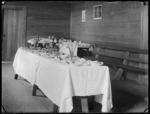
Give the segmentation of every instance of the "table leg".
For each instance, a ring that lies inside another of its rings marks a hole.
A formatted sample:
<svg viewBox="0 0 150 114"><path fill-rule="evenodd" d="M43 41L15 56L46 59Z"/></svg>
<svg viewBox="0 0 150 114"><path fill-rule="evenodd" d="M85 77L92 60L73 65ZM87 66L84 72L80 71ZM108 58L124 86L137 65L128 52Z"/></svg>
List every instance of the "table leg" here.
<svg viewBox="0 0 150 114"><path fill-rule="evenodd" d="M88 104L89 110L93 110L94 106L94 102L95 96L92 96L88 97Z"/></svg>
<svg viewBox="0 0 150 114"><path fill-rule="evenodd" d="M81 104L82 112L88 113L89 112L88 107L88 103L87 98L81 98Z"/></svg>
<svg viewBox="0 0 150 114"><path fill-rule="evenodd" d="M36 91L38 88L38 86L34 84L33 86L33 90L32 95L35 96L36 96Z"/></svg>
<svg viewBox="0 0 150 114"><path fill-rule="evenodd" d="M58 111L59 107L55 104L53 102L53 113L58 113Z"/></svg>
<svg viewBox="0 0 150 114"><path fill-rule="evenodd" d="M18 77L18 75L16 73L14 79L17 79Z"/></svg>

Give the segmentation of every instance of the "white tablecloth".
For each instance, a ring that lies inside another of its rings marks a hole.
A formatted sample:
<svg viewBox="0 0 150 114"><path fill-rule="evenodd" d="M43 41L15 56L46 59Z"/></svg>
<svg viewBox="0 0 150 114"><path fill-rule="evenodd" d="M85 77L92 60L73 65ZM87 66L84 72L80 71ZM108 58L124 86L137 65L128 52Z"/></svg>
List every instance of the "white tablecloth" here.
<svg viewBox="0 0 150 114"><path fill-rule="evenodd" d="M102 104L102 112L108 112L112 107L112 100L111 85L110 81L109 68L106 66L79 66L69 65L58 63L49 59L27 52L21 49L18 49L18 50L15 57L13 67L14 65L15 73L16 73L24 78L29 80L32 84L36 84L43 92L48 98L52 100L55 104L59 106L59 112L69 112L73 109L72 96L86 96L95 95L95 101Z"/></svg>
<svg viewBox="0 0 150 114"><path fill-rule="evenodd" d="M33 85L35 83L36 75L40 61L41 57L37 55L30 52L26 51L21 48L20 47L17 51L17 52L14 59L13 66L15 73L22 77L28 81Z"/></svg>

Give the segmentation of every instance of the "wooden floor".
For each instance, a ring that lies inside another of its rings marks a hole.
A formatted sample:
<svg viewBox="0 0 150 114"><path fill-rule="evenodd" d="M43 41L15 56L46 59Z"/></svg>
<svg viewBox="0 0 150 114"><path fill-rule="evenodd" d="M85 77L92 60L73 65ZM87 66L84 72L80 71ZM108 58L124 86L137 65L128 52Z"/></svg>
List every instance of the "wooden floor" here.
<svg viewBox="0 0 150 114"><path fill-rule="evenodd" d="M29 113L36 112L52 112L53 106L53 105L52 101L45 96L40 90L37 90L37 94L36 96L32 96L32 86L26 81L20 77L19 78L18 80L14 80L14 69L13 71L12 63L2 63L2 101L1 112L16 113L22 113L31 112ZM144 99L148 94L148 89L146 86L142 86L129 80L123 81L115 81L111 81L112 86L113 106L112 110L109 112L144 112L144 110L148 107L146 102ZM81 112L81 106L80 101L78 98L74 98L73 101L74 108L72 112ZM95 103L94 104L94 109L89 111L92 112L100 112L101 110L101 104ZM111 72L111 77L113 74L113 72Z"/></svg>

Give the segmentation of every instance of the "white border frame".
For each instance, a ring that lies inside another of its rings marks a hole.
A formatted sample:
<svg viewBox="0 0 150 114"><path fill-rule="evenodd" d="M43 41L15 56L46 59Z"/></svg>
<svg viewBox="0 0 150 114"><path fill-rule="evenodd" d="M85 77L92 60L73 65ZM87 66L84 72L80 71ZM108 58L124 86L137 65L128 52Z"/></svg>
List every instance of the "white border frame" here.
<svg viewBox="0 0 150 114"><path fill-rule="evenodd" d="M93 18L94 20L101 19L102 19L102 5L94 5L93 12ZM95 12L94 14L95 10L95 6L96 8L97 6L101 6L101 17L97 17L95 18L94 16Z"/></svg>

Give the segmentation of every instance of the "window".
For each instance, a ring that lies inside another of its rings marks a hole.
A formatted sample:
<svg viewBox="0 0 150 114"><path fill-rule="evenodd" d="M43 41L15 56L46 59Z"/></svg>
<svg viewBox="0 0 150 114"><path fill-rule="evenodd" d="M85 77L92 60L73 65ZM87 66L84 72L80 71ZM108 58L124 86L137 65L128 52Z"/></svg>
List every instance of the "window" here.
<svg viewBox="0 0 150 114"><path fill-rule="evenodd" d="M93 15L93 19L102 19L102 5L95 5L94 8Z"/></svg>

